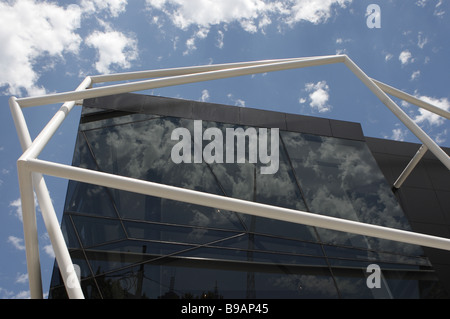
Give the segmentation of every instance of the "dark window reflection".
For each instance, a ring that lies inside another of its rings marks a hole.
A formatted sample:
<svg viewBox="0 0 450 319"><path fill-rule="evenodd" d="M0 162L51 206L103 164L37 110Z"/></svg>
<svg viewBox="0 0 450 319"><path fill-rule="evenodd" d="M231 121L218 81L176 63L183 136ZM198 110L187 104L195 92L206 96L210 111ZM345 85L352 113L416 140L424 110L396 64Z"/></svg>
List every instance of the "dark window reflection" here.
<svg viewBox="0 0 450 319"><path fill-rule="evenodd" d="M288 152L310 211L316 213L366 223L406 230L410 230L409 224L402 210L379 169L368 148L364 142L286 132L282 132L281 136ZM406 255L416 256L423 254L420 247L379 239L322 229L318 229L321 240L328 243L345 245L366 248L370 250L401 252Z"/></svg>
<svg viewBox="0 0 450 319"><path fill-rule="evenodd" d="M81 183L71 181L68 188L62 227L74 260L82 269L82 288L87 298L150 298L154 299L211 298L272 298L295 299L320 298L425 298L446 297L420 247L257 217ZM86 116L81 123L72 165L129 177L277 206L401 229L410 229L407 220L364 142L280 131L279 169L275 175L260 175L261 163L225 163L175 164L171 159L171 151L176 142L170 139L173 129L183 127L193 132L194 122L186 119L113 112ZM366 266L375 263L382 267L383 290L370 290L366 284ZM55 267L50 294L51 298L66 298L59 273ZM225 133L227 128L237 127L230 124L203 121L203 129L214 127ZM192 154L196 145L192 138Z"/></svg>

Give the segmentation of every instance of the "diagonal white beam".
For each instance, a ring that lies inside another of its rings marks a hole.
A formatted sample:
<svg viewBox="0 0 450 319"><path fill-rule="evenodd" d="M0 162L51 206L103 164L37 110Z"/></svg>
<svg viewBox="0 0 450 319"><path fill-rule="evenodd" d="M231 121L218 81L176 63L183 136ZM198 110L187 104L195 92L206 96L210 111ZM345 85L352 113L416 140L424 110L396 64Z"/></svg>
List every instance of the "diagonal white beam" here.
<svg viewBox="0 0 450 319"><path fill-rule="evenodd" d="M345 62L347 66L369 89L379 98L382 103L386 105L403 124L425 145L426 145L431 152L450 170L450 158L435 142L394 102L387 95L383 90L356 65L350 58L346 57Z"/></svg>
<svg viewBox="0 0 450 319"><path fill-rule="evenodd" d="M443 117L450 120L450 112L431 104L424 101L404 92L386 84L374 79L372 79L375 84L386 93L401 99L412 104Z"/></svg>
<svg viewBox="0 0 450 319"><path fill-rule="evenodd" d="M419 149L415 155L394 183L394 185L393 185L396 189L400 189L403 184L426 153L429 149L424 145L422 145Z"/></svg>

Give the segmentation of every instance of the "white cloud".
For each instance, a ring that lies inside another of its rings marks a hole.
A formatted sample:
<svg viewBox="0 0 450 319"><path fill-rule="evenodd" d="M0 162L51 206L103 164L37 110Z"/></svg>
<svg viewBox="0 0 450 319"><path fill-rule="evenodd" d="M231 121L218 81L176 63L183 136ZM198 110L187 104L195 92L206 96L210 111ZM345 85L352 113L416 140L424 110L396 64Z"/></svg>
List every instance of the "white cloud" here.
<svg viewBox="0 0 450 319"><path fill-rule="evenodd" d="M229 99L233 101L235 106L244 107L246 107L246 102L243 100L238 98L234 98L233 94L229 93L227 96Z"/></svg>
<svg viewBox="0 0 450 319"><path fill-rule="evenodd" d="M25 284L23 283L28 283L28 274L26 273L24 274L18 274L16 279L16 283Z"/></svg>
<svg viewBox="0 0 450 319"><path fill-rule="evenodd" d="M53 248L51 244L47 245L46 244L43 248L44 251L49 257L54 258L55 258L55 254Z"/></svg>
<svg viewBox="0 0 450 319"><path fill-rule="evenodd" d="M100 10L108 10L112 17L117 17L122 13L126 11L127 0L82 0L80 5L85 13L92 14L96 13Z"/></svg>
<svg viewBox="0 0 450 319"><path fill-rule="evenodd" d="M237 24L245 31L251 33L261 32L265 34L265 28L274 22L279 23L278 27L285 25L291 26L300 22L307 22L315 24L325 23L335 14L338 8L345 8L354 0L277 0L273 1L265 0L229 0L225 1L205 0L146 0L147 8L152 11L152 20L160 21L162 16L166 16L176 27L185 30L194 27L200 30L209 30L211 26ZM187 50L183 54L188 54L196 49L196 40L201 38L195 35L186 41ZM224 44L224 32L219 30L217 43L217 47L222 48Z"/></svg>
<svg viewBox="0 0 450 319"><path fill-rule="evenodd" d="M131 61L136 60L138 56L137 45L137 40L127 36L120 32L112 30L106 30L106 32L96 31L89 35L86 40L86 44L94 48L98 51L98 60L95 65L96 70L101 73L104 74L110 73L113 66L119 67L123 69L127 69L131 67Z"/></svg>
<svg viewBox="0 0 450 319"><path fill-rule="evenodd" d="M19 198L15 200L11 202L10 202L9 206L15 208L15 216L20 219L19 220L23 221L22 207L21 198Z"/></svg>
<svg viewBox="0 0 450 319"><path fill-rule="evenodd" d="M15 209L14 215L21 221L23 221L23 217L22 206L21 198L19 196L19 198L9 203L9 207L11 207ZM35 193L34 196L34 204L38 212L40 209L39 204Z"/></svg>
<svg viewBox="0 0 450 319"><path fill-rule="evenodd" d="M241 107L246 107L246 102L244 100L240 99L236 99L235 101L235 105Z"/></svg>
<svg viewBox="0 0 450 319"><path fill-rule="evenodd" d="M438 115L430 112L421 108L420 107L419 114L414 119L415 122L419 124L423 123L427 123L432 126L440 126L445 123L445 119ZM417 98L447 111L450 111L450 101L446 98L440 98L442 99L432 97L415 95Z"/></svg>
<svg viewBox="0 0 450 319"><path fill-rule="evenodd" d="M12 244L16 249L21 250L25 250L24 240L20 238L13 236L9 236L8 239L8 243Z"/></svg>
<svg viewBox="0 0 450 319"><path fill-rule="evenodd" d="M407 130L403 130L399 128L392 130L392 134L391 138L394 140L399 141L404 141L407 134Z"/></svg>
<svg viewBox="0 0 450 319"><path fill-rule="evenodd" d="M327 112L331 110L331 106L328 104L329 98L329 87L326 81L320 81L316 83L309 83L305 85L305 91L309 93L310 107L321 113ZM306 103L306 98L300 98L299 101L301 104Z"/></svg>
<svg viewBox="0 0 450 319"><path fill-rule="evenodd" d="M291 16L288 20L288 23L293 23L297 22L304 21L310 22L314 24L324 23L332 16L333 10L336 7L346 8L348 4L352 4L352 0L295 0L292 9Z"/></svg>
<svg viewBox="0 0 450 319"><path fill-rule="evenodd" d="M416 5L420 7L425 7L426 5L428 0L418 0L417 2L416 0Z"/></svg>
<svg viewBox="0 0 450 319"><path fill-rule="evenodd" d="M206 38L209 32L209 29L205 28L200 28L199 30L195 32L193 36L186 41L186 46L187 48L185 52L182 53L185 55L186 55L197 49L195 43L197 39L202 39Z"/></svg>
<svg viewBox="0 0 450 319"><path fill-rule="evenodd" d="M192 25L206 27L223 23L227 24L236 21L244 23L258 19L262 15L273 10L273 5L260 0L230 0L224 1L202 0L146 0L147 4L152 7L161 10L170 17L174 24L181 29L185 29Z"/></svg>
<svg viewBox="0 0 450 319"><path fill-rule="evenodd" d="M385 60L386 62L391 60L394 56L391 54L389 53L385 55Z"/></svg>
<svg viewBox="0 0 450 319"><path fill-rule="evenodd" d="M443 0L439 0L438 4L436 5L434 15L440 17L442 17L445 13L445 12L442 8L441 10L441 6L443 2Z"/></svg>
<svg viewBox="0 0 450 319"><path fill-rule="evenodd" d="M450 130L446 129L445 130L439 133L435 136L435 139L436 143L441 144L445 143L447 141L447 137L446 136L448 135L449 131Z"/></svg>
<svg viewBox="0 0 450 319"><path fill-rule="evenodd" d="M3 299L30 299L30 294L29 290L25 291L21 291L17 293L0 287L0 298Z"/></svg>
<svg viewBox="0 0 450 319"><path fill-rule="evenodd" d="M45 93L45 89L37 83L40 75L35 69L36 58L46 56L47 66L51 67L54 63L54 59L63 59L63 53L77 53L82 39L75 31L80 27L81 13L80 6L70 5L65 8L61 7L54 3L44 2L33 0L18 0L13 2L9 1L0 1L0 20L2 24L0 31L0 42L2 46L0 53L0 87L6 87L6 94L21 95L23 88L30 95L39 95Z"/></svg>
<svg viewBox="0 0 450 319"><path fill-rule="evenodd" d="M54 68L57 63L65 61L65 55L69 54L78 55L82 42L82 38L78 32L81 31L82 20L102 12L108 12L109 16L116 17L126 10L127 0L81 0L78 5L74 4L68 5L60 5L55 1L25 0L17 0L13 1L0 1L0 21L2 21L2 28L0 28L0 41L2 45L0 52L0 86L5 94L20 96L25 95L41 95L46 93L46 88L38 83L42 72ZM126 65L120 54L115 62ZM106 64L100 64L103 68Z"/></svg>
<svg viewBox="0 0 450 319"><path fill-rule="evenodd" d="M261 0L229 0L225 1L203 0L146 0L148 7L160 10L165 14L169 16L172 22L178 27L182 29L186 29L192 25L210 28L211 25L226 24L236 22L240 23L243 29L252 33L259 30L263 31L265 26L272 24L271 16L277 14L277 20L290 25L303 21L317 24L326 22L333 14L336 7L344 8L354 0L279 0L275 1Z"/></svg>
<svg viewBox="0 0 450 319"><path fill-rule="evenodd" d="M413 72L411 76L411 80L415 80L420 76L421 72L422 71L418 70L414 72Z"/></svg>
<svg viewBox="0 0 450 319"><path fill-rule="evenodd" d="M216 46L221 49L223 48L224 44L224 32L220 30L219 29L218 33Z"/></svg>
<svg viewBox="0 0 450 319"><path fill-rule="evenodd" d="M405 50L404 52L403 50L399 56L399 59L403 66L411 62L413 62L413 60L411 52L409 50Z"/></svg>
<svg viewBox="0 0 450 319"><path fill-rule="evenodd" d="M428 38L423 35L423 32L419 32L418 38L418 42L417 44L419 48L423 49L428 42Z"/></svg>
<svg viewBox="0 0 450 319"><path fill-rule="evenodd" d="M202 91L202 95L200 100L203 102L207 102L209 99L210 98L209 91L205 89L205 90Z"/></svg>

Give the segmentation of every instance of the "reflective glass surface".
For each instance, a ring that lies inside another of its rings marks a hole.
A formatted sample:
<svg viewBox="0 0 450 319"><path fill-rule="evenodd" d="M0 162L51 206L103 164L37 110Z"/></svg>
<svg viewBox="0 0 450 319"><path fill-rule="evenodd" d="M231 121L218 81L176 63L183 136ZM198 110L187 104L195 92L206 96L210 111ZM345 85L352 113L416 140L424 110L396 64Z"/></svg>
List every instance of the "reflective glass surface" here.
<svg viewBox="0 0 450 319"><path fill-rule="evenodd" d="M258 217L70 181L68 189L62 228L75 263L81 267L82 288L87 298L344 298L425 298L446 297L421 247ZM407 219L364 142L283 131L279 134L279 170L273 175L260 174L262 163L248 161L250 149L246 149L245 163L174 163L170 154L178 141L170 139L172 132L179 127L194 132L194 120L139 114L100 116L81 122L72 165L134 178L277 206L401 229L410 230ZM367 286L367 267L377 263L382 269L383 289L373 290ZM51 299L67 297L56 266L50 292ZM204 121L202 129L217 128L225 135L228 129L238 125ZM196 139L192 137L191 154L195 153Z"/></svg>

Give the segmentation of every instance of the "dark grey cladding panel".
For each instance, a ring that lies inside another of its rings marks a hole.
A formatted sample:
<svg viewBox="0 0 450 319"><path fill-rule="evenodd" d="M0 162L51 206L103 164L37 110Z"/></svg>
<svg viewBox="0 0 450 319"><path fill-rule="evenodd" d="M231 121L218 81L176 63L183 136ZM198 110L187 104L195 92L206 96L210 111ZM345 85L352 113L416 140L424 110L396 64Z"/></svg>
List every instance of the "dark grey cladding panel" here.
<svg viewBox="0 0 450 319"><path fill-rule="evenodd" d="M409 220L422 223L434 224L438 226L445 225L447 219L441 209L441 206L434 190L429 188L421 188L404 186L398 191L404 208Z"/></svg>
<svg viewBox="0 0 450 319"><path fill-rule="evenodd" d="M224 105L210 103L206 103L195 102L193 105L193 119L199 119L207 121L211 121L227 123L239 123L240 112L240 108Z"/></svg>
<svg viewBox="0 0 450 319"><path fill-rule="evenodd" d="M285 113L263 110L254 109L250 108L240 108L240 115L239 124L241 125L261 127L274 128L278 128L281 130L286 130L286 115Z"/></svg>
<svg viewBox="0 0 450 319"><path fill-rule="evenodd" d="M287 129L288 131L305 133L310 134L315 134L325 136L332 136L332 132L330 122L330 120L328 119L313 117L299 115L287 114L286 119Z"/></svg>
<svg viewBox="0 0 450 319"><path fill-rule="evenodd" d="M430 151L424 157L408 178L400 190L395 191L414 231L426 234L450 238L450 172ZM366 137L366 142L373 154L380 168L392 185L420 147L420 144L402 142ZM450 292L450 252L423 247L438 275ZM450 148L444 148L445 153L450 153Z"/></svg>
<svg viewBox="0 0 450 319"><path fill-rule="evenodd" d="M377 138L370 137L366 137L366 141L373 153L381 153L394 155L403 156L411 158L416 154L420 147L420 144L381 139ZM434 160L438 159L429 151L425 154L424 159L429 159ZM450 155L450 148L443 148L444 152Z"/></svg>
<svg viewBox="0 0 450 319"><path fill-rule="evenodd" d="M84 106L87 108L106 109L126 112L152 114L165 116L169 116L220 122L250 126L273 128L278 128L282 130L333 137L364 141L365 139L360 124L355 123L301 115L289 114L280 112L217 104L163 97L130 93L116 95L84 100Z"/></svg>
<svg viewBox="0 0 450 319"><path fill-rule="evenodd" d="M424 159L423 162L425 166L427 172L430 178L434 188L437 190L450 191L450 172L443 164L439 163L441 165L436 165L437 160ZM448 211L450 216L450 208L446 211Z"/></svg>
<svg viewBox="0 0 450 319"><path fill-rule="evenodd" d="M124 93L126 94L121 94L110 96L88 99L84 101L84 106L88 108L97 108L113 110L126 112L150 114L188 118L192 118L192 106L193 102L180 99L176 99L154 96L142 95L130 93Z"/></svg>
<svg viewBox="0 0 450 319"><path fill-rule="evenodd" d="M337 120L315 117L298 115L286 114L286 118L287 130L290 131L319 135L340 138L364 141L365 139L361 125L357 123Z"/></svg>
<svg viewBox="0 0 450 319"><path fill-rule="evenodd" d="M193 114L193 106L194 102L186 100L178 99L174 99L162 97L154 96L145 96L142 98L144 104L141 113L169 116L187 118L192 118Z"/></svg>
<svg viewBox="0 0 450 319"><path fill-rule="evenodd" d="M358 123L342 121L334 120L330 120L331 129L333 137L348 139L356 139L360 140L365 141L365 140L362 128L360 124Z"/></svg>
<svg viewBox="0 0 450 319"><path fill-rule="evenodd" d="M95 98L89 99L84 99L83 106L87 108L97 108L104 109L115 110L138 113L142 110L143 100L142 96L134 94L120 94L116 95Z"/></svg>

